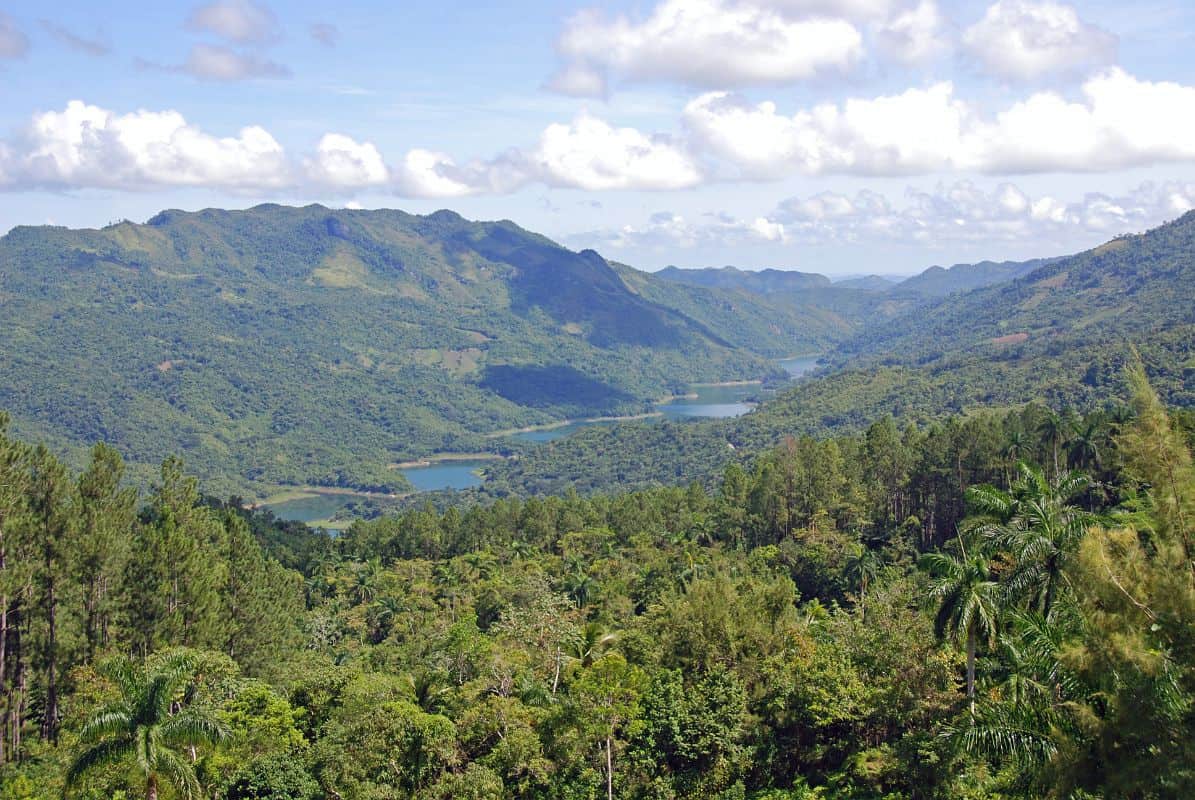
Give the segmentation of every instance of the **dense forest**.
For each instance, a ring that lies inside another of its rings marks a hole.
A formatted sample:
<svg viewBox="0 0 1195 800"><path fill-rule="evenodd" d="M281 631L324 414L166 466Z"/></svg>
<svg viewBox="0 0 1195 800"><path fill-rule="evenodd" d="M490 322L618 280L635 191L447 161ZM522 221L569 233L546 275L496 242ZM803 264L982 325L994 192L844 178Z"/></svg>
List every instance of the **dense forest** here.
<svg viewBox="0 0 1195 800"><path fill-rule="evenodd" d="M1035 404L910 424L884 417L856 433L794 438L727 465L718 482L609 494L509 498L440 511L427 507L355 524L337 539L203 494L176 459L166 461L149 495L126 489L117 451L99 444L85 469L74 475L45 448L0 437L0 798L390 799L407 798L723 798L861 800L1057 798L1160 800L1195 796L1195 476L1190 415L1166 410L1138 364L1129 364L1127 390L1084 415Z"/></svg>

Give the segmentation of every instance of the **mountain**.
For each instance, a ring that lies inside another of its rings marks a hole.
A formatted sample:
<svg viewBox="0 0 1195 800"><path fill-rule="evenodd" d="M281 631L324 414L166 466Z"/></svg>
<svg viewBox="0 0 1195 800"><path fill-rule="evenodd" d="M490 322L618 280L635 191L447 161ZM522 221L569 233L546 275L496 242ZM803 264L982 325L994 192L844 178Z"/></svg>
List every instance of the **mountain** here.
<svg viewBox="0 0 1195 800"><path fill-rule="evenodd" d="M947 414L1040 401L1056 408L1086 409L1123 394L1123 367L1137 350L1154 385L1168 402L1181 407L1195 407L1195 236L1194 213L1141 235L1120 237L1089 251L1065 258L1045 260L1017 279L929 301L887 320L878 319L826 356L829 368L760 405L754 412L736 419L607 431L593 430L559 442L494 470L490 486L498 492L552 491L573 482L593 491L700 480L712 485L723 467L741 454L772 446L789 436L857 430L889 414L905 422L929 422Z"/></svg>
<svg viewBox="0 0 1195 800"><path fill-rule="evenodd" d="M202 476L235 475L217 487L236 491L288 484L402 489L405 480L388 465L435 452L494 449L489 432L582 415L633 412L691 382L768 377L779 372L772 362L749 350L727 315L696 316L660 303L651 277L629 281L594 251L573 252L509 222L470 222L447 210L422 217L398 212L264 205L243 211L162 212L144 224L121 223L99 230L20 226L0 240L0 407L12 411L17 431L74 451L99 439L115 444L141 469L176 451Z"/></svg>
<svg viewBox="0 0 1195 800"><path fill-rule="evenodd" d="M790 292L831 286L831 280L824 275L776 269L742 270L732 266L717 268L682 268L670 266L654 273L657 277L668 281L707 288L740 289L759 294L778 292Z"/></svg>
<svg viewBox="0 0 1195 800"><path fill-rule="evenodd" d="M719 332L733 345L778 359L798 353L821 352L836 345L853 334L857 322L850 316L841 314L829 306L787 292L761 293L729 284L716 287L670 279L661 272L647 273L625 265L613 264L628 287L648 300L682 312L691 319Z"/></svg>
<svg viewBox="0 0 1195 800"><path fill-rule="evenodd" d="M833 279L833 286L839 288L845 288L876 292L887 292L901 282L900 278L878 275L862 275Z"/></svg>
<svg viewBox="0 0 1195 800"><path fill-rule="evenodd" d="M949 267L934 266L889 288L896 294L913 294L925 297L943 297L950 294L967 291L1015 279L1027 274L1051 261L1051 259L1037 259L1024 262L997 262L987 261L971 264L959 264Z"/></svg>

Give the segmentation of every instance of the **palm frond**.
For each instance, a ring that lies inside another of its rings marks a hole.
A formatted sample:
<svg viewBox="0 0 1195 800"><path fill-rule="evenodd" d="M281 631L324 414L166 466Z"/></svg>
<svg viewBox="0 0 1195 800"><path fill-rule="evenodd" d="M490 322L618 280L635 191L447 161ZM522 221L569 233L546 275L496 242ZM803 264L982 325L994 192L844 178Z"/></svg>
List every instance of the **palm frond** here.
<svg viewBox="0 0 1195 800"><path fill-rule="evenodd" d="M172 751L162 750L159 754L158 765L159 771L169 779L176 789L183 800L202 800L203 792L192 766Z"/></svg>
<svg viewBox="0 0 1195 800"><path fill-rule="evenodd" d="M161 726L160 733L162 742L173 745L216 744L226 739L229 734L227 727L220 721L208 715L192 710L187 710L171 718Z"/></svg>
<svg viewBox="0 0 1195 800"><path fill-rule="evenodd" d="M127 736L131 735L135 727L135 721L126 703L121 702L102 708L91 714L79 733L80 739L86 742L96 742L106 737L123 735Z"/></svg>
<svg viewBox="0 0 1195 800"><path fill-rule="evenodd" d="M133 740L128 738L107 740L89 748L81 753L71 764L66 775L66 787L73 787L83 775L95 768L118 762L125 758L135 747Z"/></svg>

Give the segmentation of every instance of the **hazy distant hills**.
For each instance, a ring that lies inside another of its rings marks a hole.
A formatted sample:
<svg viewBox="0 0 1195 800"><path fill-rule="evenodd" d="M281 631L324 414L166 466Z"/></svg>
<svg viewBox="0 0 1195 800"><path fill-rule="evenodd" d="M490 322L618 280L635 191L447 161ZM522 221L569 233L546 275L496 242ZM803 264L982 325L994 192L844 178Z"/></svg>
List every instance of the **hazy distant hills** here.
<svg viewBox="0 0 1195 800"><path fill-rule="evenodd" d="M509 222L472 223L449 211L419 217L396 211L362 211L266 205L243 211L162 212L144 225L124 223L97 230L21 226L0 239L0 404L13 413L19 432L50 438L64 448L106 439L143 465L180 451L202 475L239 475L246 484L403 485L388 463L431 453L492 447L488 432L567 417L634 411L690 382L765 377L778 371L766 355L786 354L821 343L786 312L749 305L711 290L691 296L646 275L628 277L592 251L572 252ZM746 314L761 320L753 333L736 322Z"/></svg>
<svg viewBox="0 0 1195 800"><path fill-rule="evenodd" d="M702 287L741 290L760 295L820 294L829 289L844 292L855 290L904 297L941 297L1015 279L1049 262L1052 259L1036 259L1024 262L997 262L987 261L971 264L957 264L950 267L933 266L912 277L904 278L876 275L865 275L836 280L821 274L771 269L752 271L729 266L720 268L679 268L671 265L653 274L670 282Z"/></svg>

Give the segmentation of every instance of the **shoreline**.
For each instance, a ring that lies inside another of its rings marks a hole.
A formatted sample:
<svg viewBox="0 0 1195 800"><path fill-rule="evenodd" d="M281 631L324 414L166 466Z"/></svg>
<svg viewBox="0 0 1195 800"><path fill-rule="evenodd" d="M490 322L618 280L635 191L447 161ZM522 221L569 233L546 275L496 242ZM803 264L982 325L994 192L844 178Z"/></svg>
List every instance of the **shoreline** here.
<svg viewBox="0 0 1195 800"><path fill-rule="evenodd" d="M401 499L413 493L393 493L365 491L341 487L325 487L304 485L288 487L244 507L250 510L256 510L261 508L297 500L302 500L321 495L337 495L363 497L383 499Z"/></svg>
<svg viewBox="0 0 1195 800"><path fill-rule="evenodd" d="M437 454L414 460L392 463L387 466L393 470L416 469L428 467L443 463L470 461L490 461L507 460L508 457L493 453L446 453Z"/></svg>
<svg viewBox="0 0 1195 800"><path fill-rule="evenodd" d="M498 431L484 434L485 438L498 438L531 432L552 430L570 425L607 422L639 421L645 419L663 416L663 412L656 411L632 415L598 417L575 419L568 419L555 422Z"/></svg>

